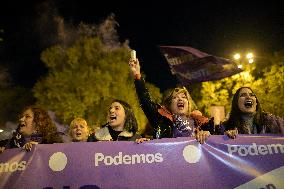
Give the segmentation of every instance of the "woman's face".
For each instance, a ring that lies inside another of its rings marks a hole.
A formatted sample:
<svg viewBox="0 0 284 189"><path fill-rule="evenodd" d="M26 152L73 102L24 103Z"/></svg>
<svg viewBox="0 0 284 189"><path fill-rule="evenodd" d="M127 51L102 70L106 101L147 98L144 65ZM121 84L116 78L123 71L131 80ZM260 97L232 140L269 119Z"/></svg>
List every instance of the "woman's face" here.
<svg viewBox="0 0 284 189"><path fill-rule="evenodd" d="M125 111L122 105L118 102L113 102L109 108L108 119L109 125L113 128L117 128L119 130L123 130L125 122L126 116Z"/></svg>
<svg viewBox="0 0 284 189"><path fill-rule="evenodd" d="M77 122L76 121L71 129L71 135L72 141L77 142L86 142L88 138L89 134L89 129L87 125L82 122L78 121Z"/></svg>
<svg viewBox="0 0 284 189"><path fill-rule="evenodd" d="M238 102L238 106L240 110L244 113L255 113L256 111L257 102L256 101L256 97L254 93L248 88L242 88L239 93Z"/></svg>
<svg viewBox="0 0 284 189"><path fill-rule="evenodd" d="M174 93L172 97L170 108L170 109L173 114L180 115L188 115L189 113L189 102L187 98L186 94L181 92L182 93Z"/></svg>
<svg viewBox="0 0 284 189"><path fill-rule="evenodd" d="M21 116L19 120L20 128L19 132L25 136L31 136L34 132L35 131L34 124L34 114L31 109L28 109L24 111Z"/></svg>

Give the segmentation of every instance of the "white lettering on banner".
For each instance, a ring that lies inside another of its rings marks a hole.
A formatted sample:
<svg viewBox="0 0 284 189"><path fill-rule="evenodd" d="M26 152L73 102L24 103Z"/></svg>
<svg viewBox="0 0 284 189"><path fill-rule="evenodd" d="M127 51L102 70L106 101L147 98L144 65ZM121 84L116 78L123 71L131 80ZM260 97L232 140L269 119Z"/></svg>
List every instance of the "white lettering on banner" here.
<svg viewBox="0 0 284 189"><path fill-rule="evenodd" d="M177 57L174 57L170 58L169 59L168 54L164 54L165 57L170 65L174 65L183 64L181 63L192 61L194 59L193 55L189 54Z"/></svg>
<svg viewBox="0 0 284 189"><path fill-rule="evenodd" d="M25 170L27 162L25 161L22 161L18 162L12 162L0 163L0 173L3 172L10 172L21 171Z"/></svg>
<svg viewBox="0 0 284 189"><path fill-rule="evenodd" d="M125 154L124 156L122 152L119 152L118 155L114 156L115 157L110 156L106 156L102 153L95 153L95 166L100 166L102 163L107 166L112 165L131 164L143 163L143 164L147 163L148 164L155 163L159 163L163 162L163 158L161 153L151 154L137 154L131 155Z"/></svg>
<svg viewBox="0 0 284 189"><path fill-rule="evenodd" d="M228 149L228 153L231 155L235 154L234 153L240 156L248 156L248 155L252 156L259 155L276 154L280 153L283 154L284 152L284 145L280 144L259 145L256 145L256 143L252 143L252 145L246 146L228 145L227 144Z"/></svg>

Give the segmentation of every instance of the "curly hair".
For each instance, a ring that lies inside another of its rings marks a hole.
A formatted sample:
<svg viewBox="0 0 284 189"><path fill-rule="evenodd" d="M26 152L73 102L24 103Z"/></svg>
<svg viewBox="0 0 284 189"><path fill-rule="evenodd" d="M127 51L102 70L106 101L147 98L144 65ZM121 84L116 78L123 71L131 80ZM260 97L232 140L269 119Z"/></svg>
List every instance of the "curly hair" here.
<svg viewBox="0 0 284 189"><path fill-rule="evenodd" d="M134 135L138 130L138 125L135 115L131 106L126 102L121 100L116 99L114 100L113 100L111 104L115 102L116 102L120 103L123 107L125 112L125 121L124 128L126 131L133 132Z"/></svg>
<svg viewBox="0 0 284 189"><path fill-rule="evenodd" d="M171 111L170 108L173 96L176 94L183 93L185 94L188 101L188 115L192 112L190 111L197 109L197 107L190 95L188 91L185 87L175 87L177 88L172 88L165 91L163 95L162 103L167 109Z"/></svg>
<svg viewBox="0 0 284 189"><path fill-rule="evenodd" d="M240 91L245 88L249 89L250 90L254 93L250 87L240 87L236 92L233 97L231 109L229 118L227 122L229 129L225 129L227 130L237 128L241 134L242 132L243 134L243 130L241 126L241 117L243 114L243 113L240 109L238 103ZM256 106L256 113L255 113L253 122L257 125L257 132L260 132L261 128L263 124L263 111L261 107L260 103L257 97L258 96L255 96L257 105Z"/></svg>
<svg viewBox="0 0 284 189"><path fill-rule="evenodd" d="M32 111L34 115L34 119L33 120L35 129L38 133L42 134L43 140L42 144L43 143L48 143L46 144L53 143L59 143L63 141L58 132L57 133L57 128L48 114L44 109L37 107L33 106L29 106L25 108L24 108L22 112L24 112L28 110L30 110Z"/></svg>

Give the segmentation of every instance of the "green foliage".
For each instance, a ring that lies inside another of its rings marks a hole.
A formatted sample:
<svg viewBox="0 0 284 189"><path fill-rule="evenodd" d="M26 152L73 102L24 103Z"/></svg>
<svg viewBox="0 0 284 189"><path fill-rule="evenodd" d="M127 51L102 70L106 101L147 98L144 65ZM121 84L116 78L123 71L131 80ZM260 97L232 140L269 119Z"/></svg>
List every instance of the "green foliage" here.
<svg viewBox="0 0 284 189"><path fill-rule="evenodd" d="M208 115L209 115L209 109L210 107L205 106L208 105L213 105L226 106L226 102L228 101L228 97L229 97L228 91L223 88L223 83L225 84L227 81L224 80L222 83L214 83L207 82L203 83L202 87L203 87L201 91L202 101L198 101L197 104L197 106L204 110L204 113Z"/></svg>
<svg viewBox="0 0 284 189"><path fill-rule="evenodd" d="M284 96L283 86L284 82L283 75L284 77L284 66L283 68L284 53L276 53L273 55L265 55L268 57L266 59L262 58L257 62L253 64L245 66L244 71L236 75L219 80L218 81L204 82L201 85L201 91L194 90L195 96L201 93L200 97L196 100L198 106L205 114L209 115L209 110L210 106L215 105L225 106L225 111L229 113L233 95L237 89L243 86L247 86L252 88L256 94L264 110L284 118L284 114L282 110L284 106L283 100Z"/></svg>
<svg viewBox="0 0 284 189"><path fill-rule="evenodd" d="M262 107L264 110L279 116L283 118L284 116L283 110L284 104L284 86L283 88L284 82L284 66L278 65L272 65L272 66L265 69L264 72L264 78L257 81L259 86L259 87L255 88L254 90L260 100Z"/></svg>
<svg viewBox="0 0 284 189"><path fill-rule="evenodd" d="M129 48L126 43L120 44L117 40L116 32L114 32L115 22L111 16L103 23L97 26L95 30L93 26L81 24L78 29L76 39L68 46L61 44L46 49L41 55L41 59L49 69L48 75L37 82L34 88L34 94L37 99L38 104L55 112L58 118L65 124L69 124L72 119L79 116L85 118L92 127L98 127L106 122L106 117L110 102L114 99L120 99L129 103L133 108L139 124L139 131L143 132L147 121L139 105L137 98L133 80L128 64L129 56ZM158 97L160 94L157 88L151 85L151 92Z"/></svg>
<svg viewBox="0 0 284 189"><path fill-rule="evenodd" d="M229 77L216 81L204 82L202 83L202 87L200 92L201 94L201 98L197 100L197 105L205 114L209 116L210 105L211 106L215 105L220 106L224 106L227 113L230 109L231 101L234 93L239 87L244 86L252 87L254 81L254 77L251 75L249 71L244 71L240 73L233 76Z"/></svg>

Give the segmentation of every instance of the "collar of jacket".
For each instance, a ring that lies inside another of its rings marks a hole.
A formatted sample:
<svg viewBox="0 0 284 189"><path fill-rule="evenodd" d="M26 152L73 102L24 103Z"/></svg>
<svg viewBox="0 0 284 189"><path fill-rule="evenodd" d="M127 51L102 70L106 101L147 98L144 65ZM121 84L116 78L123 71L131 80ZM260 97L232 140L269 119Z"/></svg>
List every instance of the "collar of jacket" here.
<svg viewBox="0 0 284 189"><path fill-rule="evenodd" d="M209 119L208 118L203 116L201 112L199 110L195 110L191 112L190 117L192 117L196 122L198 127L203 125L204 124L208 123ZM173 115L172 114L166 107L159 105L158 111L160 115L161 115L167 118L173 122L173 117L172 117Z"/></svg>
<svg viewBox="0 0 284 189"><path fill-rule="evenodd" d="M171 116L173 116L171 112L169 110L168 111L166 107L162 106L159 105L158 112L159 114L167 118L173 122L173 117Z"/></svg>
<svg viewBox="0 0 284 189"><path fill-rule="evenodd" d="M108 126L106 126L98 130L95 134L96 139L98 140L105 141L109 141L113 140L109 132ZM131 132L126 131L122 131L118 136L118 137L122 136L121 137L131 138L133 135L133 133Z"/></svg>
<svg viewBox="0 0 284 189"><path fill-rule="evenodd" d="M198 127L202 126L203 125L208 123L209 121L209 119L208 118L203 116L201 112L197 110L193 111L190 115L195 121Z"/></svg>

